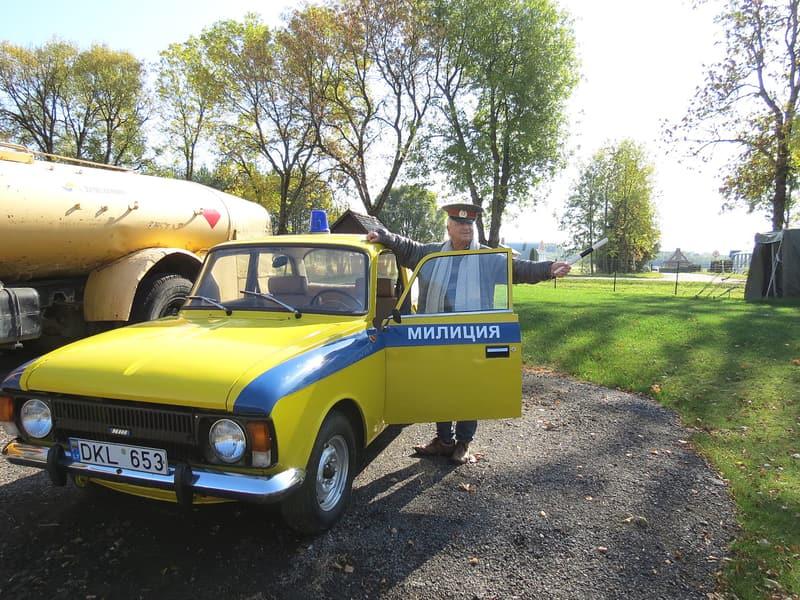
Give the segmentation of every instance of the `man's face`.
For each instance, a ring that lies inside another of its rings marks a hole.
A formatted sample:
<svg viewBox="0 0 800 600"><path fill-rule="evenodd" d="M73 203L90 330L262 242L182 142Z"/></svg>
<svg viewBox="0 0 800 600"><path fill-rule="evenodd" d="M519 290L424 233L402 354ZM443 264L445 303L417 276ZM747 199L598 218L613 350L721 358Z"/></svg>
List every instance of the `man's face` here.
<svg viewBox="0 0 800 600"><path fill-rule="evenodd" d="M474 229L472 222L460 222L448 217L447 226L447 232L454 249L465 249L469 247L469 245L473 238Z"/></svg>

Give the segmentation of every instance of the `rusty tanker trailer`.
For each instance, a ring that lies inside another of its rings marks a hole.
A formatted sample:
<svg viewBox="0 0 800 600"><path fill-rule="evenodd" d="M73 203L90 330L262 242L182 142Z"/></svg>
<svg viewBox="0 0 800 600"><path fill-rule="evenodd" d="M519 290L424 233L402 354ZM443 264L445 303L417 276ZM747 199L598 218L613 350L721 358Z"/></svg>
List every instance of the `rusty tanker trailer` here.
<svg viewBox="0 0 800 600"><path fill-rule="evenodd" d="M128 171L37 160L34 154L19 146L0 143L0 349L18 346L21 342L41 338L56 344L118 325L153 319L175 313L189 292L208 248L225 240L257 238L270 232L269 216L264 207L193 182L147 176Z"/></svg>

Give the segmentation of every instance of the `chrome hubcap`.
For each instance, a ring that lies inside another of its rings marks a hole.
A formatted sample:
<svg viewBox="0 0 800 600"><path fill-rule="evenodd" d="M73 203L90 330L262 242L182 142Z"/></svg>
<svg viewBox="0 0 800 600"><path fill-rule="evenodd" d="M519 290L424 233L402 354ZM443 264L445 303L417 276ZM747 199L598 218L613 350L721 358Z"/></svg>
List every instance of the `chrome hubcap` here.
<svg viewBox="0 0 800 600"><path fill-rule="evenodd" d="M316 487L317 499L321 510L328 511L334 508L340 500L345 490L349 467L349 450L345 440L340 434L329 439L323 448L317 468Z"/></svg>

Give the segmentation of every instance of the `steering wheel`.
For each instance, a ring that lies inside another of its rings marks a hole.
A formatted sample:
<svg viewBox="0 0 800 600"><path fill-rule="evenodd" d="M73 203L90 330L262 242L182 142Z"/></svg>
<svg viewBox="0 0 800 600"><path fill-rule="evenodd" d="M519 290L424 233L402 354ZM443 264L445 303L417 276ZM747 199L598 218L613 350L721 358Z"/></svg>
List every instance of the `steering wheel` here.
<svg viewBox="0 0 800 600"><path fill-rule="evenodd" d="M327 289L319 292L310 301L310 306L317 306L328 305L341 307L342 310L359 310L363 308L360 302L349 294L343 291L334 289ZM326 295L336 295L337 297L325 301L322 297Z"/></svg>

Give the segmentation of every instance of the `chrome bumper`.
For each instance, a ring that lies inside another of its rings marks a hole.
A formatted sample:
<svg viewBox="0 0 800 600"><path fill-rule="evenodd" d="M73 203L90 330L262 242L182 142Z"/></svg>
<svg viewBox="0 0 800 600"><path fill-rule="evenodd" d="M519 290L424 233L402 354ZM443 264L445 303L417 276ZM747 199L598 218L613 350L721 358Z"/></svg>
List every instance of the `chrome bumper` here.
<svg viewBox="0 0 800 600"><path fill-rule="evenodd" d="M10 463L46 469L54 483L65 481L67 472L94 478L174 491L179 501L191 503L192 494L198 494L255 503L271 503L281 500L303 483L305 474L303 470L291 468L271 476L262 476L228 473L197 468L190 468L186 465L170 466L167 475L149 473L120 468L95 465L75 461L58 446L48 448L28 444L14 439L3 448L2 453Z"/></svg>

